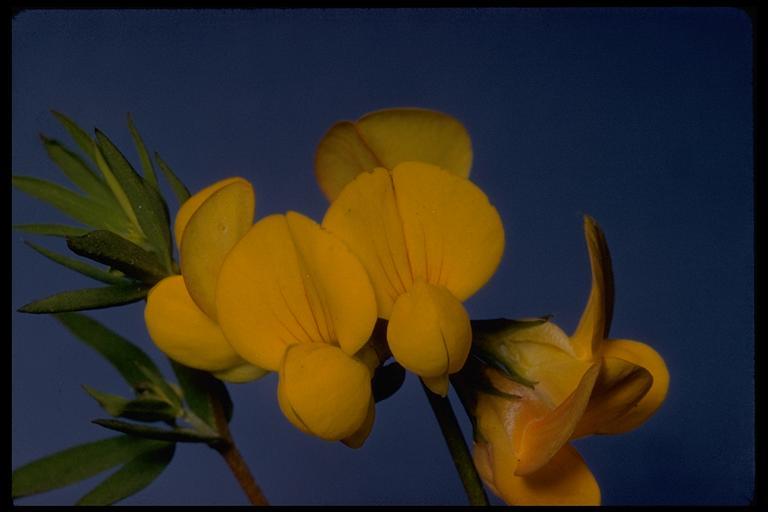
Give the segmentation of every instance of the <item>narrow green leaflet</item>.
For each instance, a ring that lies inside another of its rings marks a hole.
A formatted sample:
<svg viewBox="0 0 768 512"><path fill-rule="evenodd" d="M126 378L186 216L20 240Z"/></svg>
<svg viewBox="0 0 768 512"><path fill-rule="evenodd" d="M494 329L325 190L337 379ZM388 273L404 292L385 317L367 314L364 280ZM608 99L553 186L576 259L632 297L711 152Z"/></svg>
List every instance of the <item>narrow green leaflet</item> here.
<svg viewBox="0 0 768 512"><path fill-rule="evenodd" d="M168 182L179 204L180 205L190 198L190 193L188 189L165 162L160 157L159 153L155 152L155 158L160 168Z"/></svg>
<svg viewBox="0 0 768 512"><path fill-rule="evenodd" d="M139 246L114 233L103 230L97 230L78 237L67 237L67 244L70 249L77 254L107 265L148 284L154 284L170 274L164 270L154 254L148 252Z"/></svg>
<svg viewBox="0 0 768 512"><path fill-rule="evenodd" d="M119 205L133 227L138 233L138 237L142 241L136 243L143 243L146 237L142 230L130 201L121 185L115 176L107 162L94 141L93 143L94 147L93 151L95 160L99 169L102 173L108 186L115 197Z"/></svg>
<svg viewBox="0 0 768 512"><path fill-rule="evenodd" d="M71 226L55 224L22 224L18 225L14 225L13 229L26 233L31 234L62 237L77 236L81 236L89 232L88 229Z"/></svg>
<svg viewBox="0 0 768 512"><path fill-rule="evenodd" d="M206 435L202 434L196 430L178 427L172 429L155 427L134 423L111 419L96 419L91 422L105 428L144 438L161 440L178 442L207 443L215 442L224 440L218 436Z"/></svg>
<svg viewBox="0 0 768 512"><path fill-rule="evenodd" d="M225 385L220 381L207 372L187 367L171 360L172 367L184 394L184 398L190 410L214 430L218 431L214 416L213 401L220 403L224 410L227 421L231 420L233 409L232 401Z"/></svg>
<svg viewBox="0 0 768 512"><path fill-rule="evenodd" d="M33 249L51 260L79 273L97 280L109 284L126 284L129 282L124 278L103 269L98 268L86 263L47 249L31 242L25 240L25 243Z"/></svg>
<svg viewBox="0 0 768 512"><path fill-rule="evenodd" d="M161 372L149 356L137 346L86 315L74 313L56 314L56 319L60 321L72 334L95 350L111 363L129 384L136 390L145 390L148 382L163 385L168 394L167 398L178 397L162 376Z"/></svg>
<svg viewBox="0 0 768 512"><path fill-rule="evenodd" d="M143 180L133 169L130 164L114 144L100 131L96 129L96 137L99 148L109 166L129 200L141 228L151 245L161 257L165 267L171 269L170 246L170 234L168 224L163 212L158 206L156 199L148 192Z"/></svg>
<svg viewBox="0 0 768 512"><path fill-rule="evenodd" d="M72 182L84 192L93 198L105 204L109 204L114 201L114 197L106 184L80 157L63 146L60 142L48 138L41 134L40 136L44 146L49 156Z"/></svg>
<svg viewBox="0 0 768 512"><path fill-rule="evenodd" d="M129 284L125 285L114 285L106 287L82 289L62 292L27 304L18 309L19 312L38 314L46 314L98 309L127 304L136 302L146 297L149 289L145 284Z"/></svg>
<svg viewBox="0 0 768 512"><path fill-rule="evenodd" d="M379 402L388 398L396 392L402 385L405 379L405 369L397 363L394 362L387 365L378 367L375 372L372 381L372 391L375 402Z"/></svg>
<svg viewBox="0 0 768 512"><path fill-rule="evenodd" d="M12 472L12 497L16 498L32 495L63 487L95 475L116 466L127 462L142 454L165 446L165 442L130 436L121 435L114 437L75 446L29 463Z"/></svg>
<svg viewBox="0 0 768 512"><path fill-rule="evenodd" d="M106 206L92 199L79 195L64 187L47 181L35 178L22 176L14 176L11 183L18 189L38 199L50 204L72 218L87 225L116 232L122 232L128 229L128 223L120 211Z"/></svg>
<svg viewBox="0 0 768 512"><path fill-rule="evenodd" d="M95 158L93 142L89 135L70 119L61 113L55 111L51 111L55 118L63 125L75 142L89 157L95 161Z"/></svg>
<svg viewBox="0 0 768 512"><path fill-rule="evenodd" d="M142 490L150 484L161 474L171 461L175 452L175 443L166 443L165 446L141 454L126 464L120 469L105 480L78 501L75 505L111 505Z"/></svg>
<svg viewBox="0 0 768 512"><path fill-rule="evenodd" d="M153 166L146 148L142 139L133 121L131 114L128 114L128 125L138 153L139 153L140 160L145 180L156 190L159 190L157 178Z"/></svg>
<svg viewBox="0 0 768 512"><path fill-rule="evenodd" d="M83 387L88 394L97 401L104 410L112 416L147 422L162 421L171 421L177 418L182 412L168 401L151 397L142 397L132 400L121 396L99 391L89 386L83 385Z"/></svg>

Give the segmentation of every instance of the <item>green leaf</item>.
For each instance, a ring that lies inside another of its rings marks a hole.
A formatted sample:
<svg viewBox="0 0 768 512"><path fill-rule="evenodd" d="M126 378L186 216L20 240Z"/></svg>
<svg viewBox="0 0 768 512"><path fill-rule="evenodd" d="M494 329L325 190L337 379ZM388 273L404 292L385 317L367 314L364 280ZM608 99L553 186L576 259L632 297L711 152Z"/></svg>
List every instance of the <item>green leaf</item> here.
<svg viewBox="0 0 768 512"><path fill-rule="evenodd" d="M65 237L72 236L80 236L89 232L88 229L71 226L54 224L22 224L20 225L14 225L13 228L19 231L26 233L39 235Z"/></svg>
<svg viewBox="0 0 768 512"><path fill-rule="evenodd" d="M25 240L25 243L33 249L51 260L79 273L105 283L110 284L127 284L128 282L125 278L102 269L93 266L86 263L47 249L31 242Z"/></svg>
<svg viewBox="0 0 768 512"><path fill-rule="evenodd" d="M111 204L115 200L111 192L106 184L80 157L63 146L60 142L48 138L41 134L40 136L44 146L49 156L72 182L88 195L106 205Z"/></svg>
<svg viewBox="0 0 768 512"><path fill-rule="evenodd" d="M120 469L105 480L78 501L75 505L111 505L142 490L155 480L164 470L171 461L175 452L175 443L169 443L163 447L141 454L126 464Z"/></svg>
<svg viewBox="0 0 768 512"><path fill-rule="evenodd" d="M154 284L161 280L169 275L157 260L156 256L137 245L111 232L103 230L97 230L78 237L67 237L67 244L70 249L77 254L107 265L148 284Z"/></svg>
<svg viewBox="0 0 768 512"><path fill-rule="evenodd" d="M99 391L89 386L82 385L86 392L99 403L106 412L115 417L123 417L129 419L148 422L159 421L172 421L181 415L182 411L167 401L151 397L142 397L132 400L121 396Z"/></svg>
<svg viewBox="0 0 768 512"><path fill-rule="evenodd" d="M197 431L192 429L179 427L171 429L154 427L140 424L111 419L96 419L91 422L105 428L144 438L178 442L203 443L210 443L224 440L221 437L201 434Z"/></svg>
<svg viewBox="0 0 768 512"><path fill-rule="evenodd" d="M142 454L165 446L164 442L123 435L79 445L31 462L12 472L12 497L17 498L36 494L63 487L95 475L106 470L129 461Z"/></svg>
<svg viewBox="0 0 768 512"><path fill-rule="evenodd" d="M104 308L132 303L145 298L149 290L148 286L141 284L127 284L96 288L89 288L62 292L27 304L19 308L18 312L41 314L59 313Z"/></svg>
<svg viewBox="0 0 768 512"><path fill-rule="evenodd" d="M69 133L75 142L84 152L86 154L95 161L95 154L93 141L88 134L75 123L63 114L55 111L51 111L54 116L64 127Z"/></svg>
<svg viewBox="0 0 768 512"><path fill-rule="evenodd" d="M372 381L372 389L375 402L379 402L388 398L396 392L402 385L405 379L405 369L397 363L394 362L387 365L378 367L375 372Z"/></svg>
<svg viewBox="0 0 768 512"><path fill-rule="evenodd" d="M72 334L95 350L111 363L129 384L137 391L146 391L148 382L154 384L165 391L163 398L170 399L176 406L180 405L179 398L162 376L161 372L149 356L137 346L86 315L74 313L64 313L55 316Z"/></svg>
<svg viewBox="0 0 768 512"><path fill-rule="evenodd" d="M108 186L112 192L121 208L134 230L138 232L137 236L142 243L146 241L146 237L141 229L140 225L130 201L121 185L115 176L101 152L94 142L94 150L95 160L99 169L102 173Z"/></svg>
<svg viewBox="0 0 768 512"><path fill-rule="evenodd" d="M165 162L160 157L159 153L155 152L155 158L160 168L167 180L179 204L180 205L187 201L191 195L188 189Z"/></svg>
<svg viewBox="0 0 768 512"><path fill-rule="evenodd" d="M118 149L102 132L96 129L96 137L99 148L107 163L129 200L141 228L151 245L162 259L163 264L169 271L171 267L170 248L170 233L167 218L159 207L157 200L148 192L149 188Z"/></svg>
<svg viewBox="0 0 768 512"><path fill-rule="evenodd" d="M119 210L110 208L92 199L79 195L64 187L47 181L35 178L22 176L13 176L12 181L13 186L26 193L53 206L72 218L85 224L98 228L119 232L128 229L128 224L125 218Z"/></svg>
<svg viewBox="0 0 768 512"><path fill-rule="evenodd" d="M223 406L225 418L230 422L233 411L233 405L226 386L220 381L207 372L187 367L171 360L173 370L183 391L184 399L191 411L215 431L219 431L214 416L214 400Z"/></svg>
<svg viewBox="0 0 768 512"><path fill-rule="evenodd" d="M155 190L159 190L157 178L153 166L146 148L142 139L133 121L131 114L129 113L127 117L129 129L130 131L139 156L145 179Z"/></svg>

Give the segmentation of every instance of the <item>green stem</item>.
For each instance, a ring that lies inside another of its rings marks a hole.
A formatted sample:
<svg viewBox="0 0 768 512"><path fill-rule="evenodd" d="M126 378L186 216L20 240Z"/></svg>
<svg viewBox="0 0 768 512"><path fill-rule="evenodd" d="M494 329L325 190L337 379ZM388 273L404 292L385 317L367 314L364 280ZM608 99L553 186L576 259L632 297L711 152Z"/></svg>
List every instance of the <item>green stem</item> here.
<svg viewBox="0 0 768 512"><path fill-rule="evenodd" d="M470 453L450 402L447 397L442 397L431 392L422 382L422 386L435 416L438 422L456 468L468 497L470 505L479 506L485 506L489 505L481 480L476 470Z"/></svg>
<svg viewBox="0 0 768 512"><path fill-rule="evenodd" d="M221 404L216 398L212 397L211 401L213 406L214 417L219 434L224 438L223 442L211 446L218 451L224 459L232 473L247 496L251 504L257 506L268 506L269 504L261 489L256 482L245 461L236 446L232 436Z"/></svg>

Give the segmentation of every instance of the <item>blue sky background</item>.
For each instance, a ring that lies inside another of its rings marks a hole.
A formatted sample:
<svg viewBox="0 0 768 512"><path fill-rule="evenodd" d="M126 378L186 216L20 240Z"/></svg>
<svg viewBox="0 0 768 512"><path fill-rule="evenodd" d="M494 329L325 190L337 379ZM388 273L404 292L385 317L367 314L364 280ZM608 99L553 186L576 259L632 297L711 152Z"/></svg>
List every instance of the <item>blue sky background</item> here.
<svg viewBox="0 0 768 512"><path fill-rule="evenodd" d="M754 389L751 26L747 15L736 9L540 9L157 11L26 11L12 23L12 173L65 182L39 143L38 132L67 140L48 109L60 110L88 129L99 127L138 164L124 118L129 111L150 148L158 150L193 191L225 177L239 175L255 183L258 216L294 209L320 220L327 205L311 174L315 145L332 123L386 107L415 106L445 111L465 123L474 144L473 178L501 213L508 239L502 264L490 282L466 303L472 318L518 317L548 314L569 333L574 329L589 292L589 268L582 230L582 214L594 215L605 231L613 258L616 286L615 314L611 335L648 342L664 356L671 373L671 387L664 407L640 429L624 435L591 437L575 443L602 486L603 504L747 504L754 491ZM400 393L378 405L374 432L358 451L301 434L283 418L276 403L276 378L229 387L236 404L232 430L256 478L273 504L464 504L467 500L417 380L410 375ZM112 435L88 420L105 415L80 387L83 383L115 394L129 391L114 369L47 317L14 312L22 304L55 292L94 285L94 281L56 266L21 243L27 236L14 232L12 236L12 468L71 445ZM170 467L148 488L123 504L234 505L247 502L217 454L204 446L181 445ZM145 349L171 373L145 332L141 303L92 314ZM56 211L14 190L12 196L12 223L63 222ZM75 486L20 500L18 504L72 504L103 476ZM49 248L66 250L61 239L37 239Z"/></svg>

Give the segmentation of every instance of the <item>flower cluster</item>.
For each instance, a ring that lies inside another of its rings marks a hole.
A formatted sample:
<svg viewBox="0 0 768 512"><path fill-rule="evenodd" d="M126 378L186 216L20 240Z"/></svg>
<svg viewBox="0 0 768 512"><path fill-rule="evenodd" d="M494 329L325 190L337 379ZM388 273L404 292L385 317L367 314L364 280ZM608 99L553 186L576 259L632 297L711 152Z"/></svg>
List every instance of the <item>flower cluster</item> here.
<svg viewBox="0 0 768 512"><path fill-rule="evenodd" d="M488 486L508 503L599 503L599 487L577 453L567 443L570 439L594 433L624 432L643 422L663 402L669 377L662 359L646 345L626 340L606 340L612 307L612 281L606 244L594 221L587 219L587 236L594 278L588 306L576 331L570 338L551 322L471 321L463 303L491 279L504 253L504 230L499 215L484 193L468 179L472 161L472 145L463 125L448 115L423 109L392 109L370 113L357 121L334 124L319 144L315 161L316 177L330 204L321 223L293 211L254 220L255 202L252 185L242 178L225 179L195 194L179 209L174 228L182 273L160 281L149 293L144 316L151 339L171 358L235 383L253 380L269 372L278 372L278 402L286 418L301 431L358 448L372 430L375 412L371 378L390 353L399 364L420 377L431 391L445 397L453 380L473 416L475 428L475 465ZM371 337L378 319L386 322L386 355L375 348Z"/></svg>

